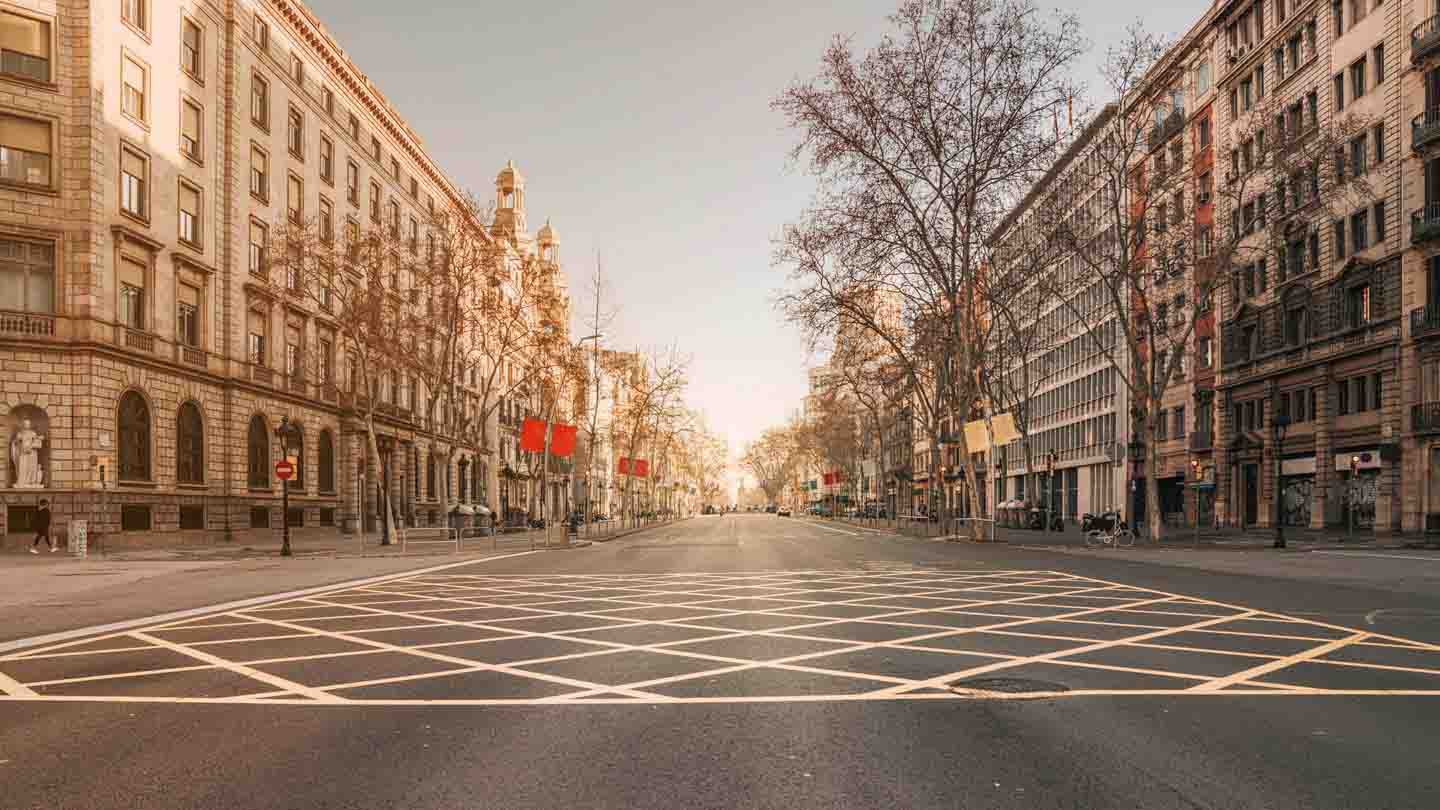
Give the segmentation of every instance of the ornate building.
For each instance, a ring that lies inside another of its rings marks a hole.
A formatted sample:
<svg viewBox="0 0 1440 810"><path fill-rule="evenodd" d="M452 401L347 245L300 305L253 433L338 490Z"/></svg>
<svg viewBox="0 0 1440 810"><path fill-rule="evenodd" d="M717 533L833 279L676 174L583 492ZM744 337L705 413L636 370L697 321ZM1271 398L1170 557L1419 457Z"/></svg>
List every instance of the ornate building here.
<svg viewBox="0 0 1440 810"><path fill-rule="evenodd" d="M433 433L418 411L413 386L396 387L378 419L380 458L369 457L343 385L347 362L323 313L277 295L257 280L267 264L271 233L287 222L315 222L326 234L349 233L368 222L419 237L428 212L466 200L428 156L422 142L304 6L291 0L76 3L54 0L17 3L0 0L0 367L0 395L10 452L5 454L6 534L24 532L41 496L54 503L58 531L70 519L85 519L113 545L191 531L197 541L255 531L266 536L283 521L274 463L289 454L298 466L290 497L292 525L332 531L374 521L380 488L385 487L402 518L421 524L443 520L445 480L459 502L499 508L501 460L459 442L450 468L440 469L438 448L451 440ZM505 242L506 262L540 261L554 268L559 324L569 320L554 230L526 233L524 180L511 164L497 178L496 238ZM505 418L525 410L527 403L505 403ZM305 356L318 357L319 372L305 372ZM290 429L284 450L276 433L282 422ZM527 482L511 495L527 501Z"/></svg>

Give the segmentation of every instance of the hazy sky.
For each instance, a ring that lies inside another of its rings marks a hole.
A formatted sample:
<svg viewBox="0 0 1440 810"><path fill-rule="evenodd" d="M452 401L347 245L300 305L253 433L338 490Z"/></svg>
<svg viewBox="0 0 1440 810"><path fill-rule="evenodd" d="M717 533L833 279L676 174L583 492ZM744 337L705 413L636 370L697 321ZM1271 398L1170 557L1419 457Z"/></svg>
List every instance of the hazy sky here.
<svg viewBox="0 0 1440 810"><path fill-rule="evenodd" d="M771 237L805 205L812 185L805 175L787 169L786 151L794 141L768 103L794 78L813 75L824 45L836 33L871 41L883 28L897 0L671 0L600 0L546 4L465 0L308 0L309 5L350 56L422 137L431 156L458 185L490 199L496 172L511 158L527 177L527 211L532 231L551 217L577 309L586 302L586 281L599 250L620 314L606 341L617 349L676 343L693 358L690 399L730 441L732 453L801 403L808 359L798 334L779 322L771 303L784 274L770 265ZM1127 3L1074 3L1096 48L1085 74L1142 8ZM1204 0L1165 0L1143 6L1147 28L1178 35L1208 7Z"/></svg>

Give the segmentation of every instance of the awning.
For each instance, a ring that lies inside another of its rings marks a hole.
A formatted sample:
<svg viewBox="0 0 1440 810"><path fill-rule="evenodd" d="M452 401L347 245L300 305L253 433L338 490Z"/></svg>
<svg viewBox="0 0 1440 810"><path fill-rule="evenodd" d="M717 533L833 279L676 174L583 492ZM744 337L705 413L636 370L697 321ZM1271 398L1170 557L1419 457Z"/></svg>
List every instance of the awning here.
<svg viewBox="0 0 1440 810"><path fill-rule="evenodd" d="M459 504L455 507L455 511L462 515L471 515L475 514L474 508L466 504Z"/></svg>
<svg viewBox="0 0 1440 810"><path fill-rule="evenodd" d="M492 511L485 505L478 504L474 506L474 514L482 515L483 516L492 514Z"/></svg>

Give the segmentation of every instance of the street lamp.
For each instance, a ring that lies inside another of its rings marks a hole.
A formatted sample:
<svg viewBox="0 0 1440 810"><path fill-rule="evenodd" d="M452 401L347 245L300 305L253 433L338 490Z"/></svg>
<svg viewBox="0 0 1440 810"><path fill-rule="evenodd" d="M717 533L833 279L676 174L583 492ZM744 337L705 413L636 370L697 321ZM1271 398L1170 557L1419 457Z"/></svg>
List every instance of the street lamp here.
<svg viewBox="0 0 1440 810"><path fill-rule="evenodd" d="M292 557L288 492L289 490L289 478L282 479L282 492L283 532L282 548L280 554L284 557ZM298 429L288 421L288 416L283 416L275 432L281 444L282 458L288 462L289 458L289 440L298 433Z"/></svg>
<svg viewBox="0 0 1440 810"><path fill-rule="evenodd" d="M1275 474L1274 515L1276 532L1273 548L1287 548L1283 524L1283 512L1281 484L1281 479L1283 452L1283 440L1290 421L1288 415L1280 413L1273 420L1276 438L1274 453Z"/></svg>

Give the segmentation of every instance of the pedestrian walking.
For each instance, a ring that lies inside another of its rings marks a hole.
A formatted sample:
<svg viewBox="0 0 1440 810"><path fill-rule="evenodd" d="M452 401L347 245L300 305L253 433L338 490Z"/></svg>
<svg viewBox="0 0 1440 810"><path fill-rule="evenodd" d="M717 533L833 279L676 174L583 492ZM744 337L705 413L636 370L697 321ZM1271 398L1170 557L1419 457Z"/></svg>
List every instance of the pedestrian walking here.
<svg viewBox="0 0 1440 810"><path fill-rule="evenodd" d="M39 554L37 548L42 539L46 542L50 552L54 553L59 550L50 534L51 514L47 499L40 499L35 520L36 535L29 550L33 554Z"/></svg>

